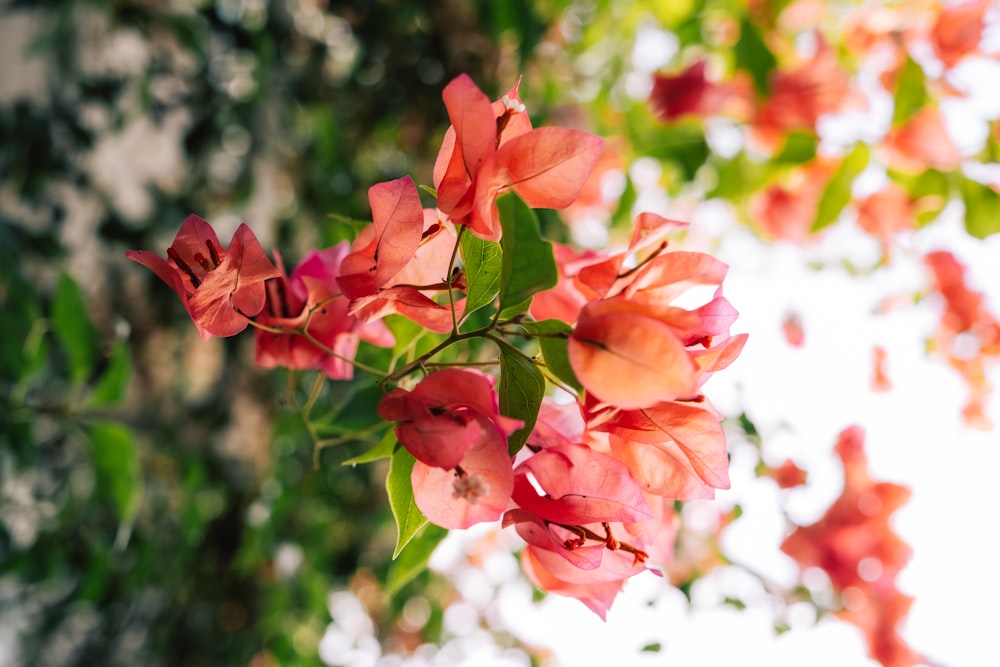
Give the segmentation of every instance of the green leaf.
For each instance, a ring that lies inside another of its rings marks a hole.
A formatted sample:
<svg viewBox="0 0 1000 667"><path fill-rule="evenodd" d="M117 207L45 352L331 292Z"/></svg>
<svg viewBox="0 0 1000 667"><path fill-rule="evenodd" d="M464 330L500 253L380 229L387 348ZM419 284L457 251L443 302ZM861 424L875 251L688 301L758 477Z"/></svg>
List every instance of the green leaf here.
<svg viewBox="0 0 1000 667"><path fill-rule="evenodd" d="M448 534L447 530L431 523L427 523L425 527L416 534L406 550L401 553L390 565L386 577L386 592L389 596L393 596L404 586L425 570L430 557L436 547Z"/></svg>
<svg viewBox="0 0 1000 667"><path fill-rule="evenodd" d="M508 451L512 456L523 447L535 424L545 390L544 378L537 366L509 343L499 341L501 374L497 390L501 414L524 421L524 426L508 437Z"/></svg>
<svg viewBox="0 0 1000 667"><path fill-rule="evenodd" d="M520 324L528 334L542 335L538 340L547 368L560 380L577 390L582 390L582 386L576 376L569 362L567 347L568 337L573 330L567 323L556 319L550 319L537 322L524 322Z"/></svg>
<svg viewBox="0 0 1000 667"><path fill-rule="evenodd" d="M411 481L411 474L415 461L412 455L404 448L400 447L393 453L388 474L386 478L386 488L391 509L397 525L397 540L393 555L393 559L397 558L404 548L413 538L417 531L427 523L427 519L415 504Z"/></svg>
<svg viewBox="0 0 1000 667"><path fill-rule="evenodd" d="M370 449L341 463L345 466L355 466L359 464L369 463L378 460L392 457L395 451L397 442L394 431L390 430L383 437L379 442Z"/></svg>
<svg viewBox="0 0 1000 667"><path fill-rule="evenodd" d="M903 124L927 103L926 76L921 66L911 57L907 56L906 60L899 74L894 99L894 108L892 122L893 127Z"/></svg>
<svg viewBox="0 0 1000 667"><path fill-rule="evenodd" d="M558 279L558 275L551 244L541 238L537 219L533 211L512 192L500 197L497 201L503 232L501 243L502 250L500 298L500 318L507 318L525 312L530 305L531 298L535 293L554 287Z"/></svg>
<svg viewBox="0 0 1000 667"><path fill-rule="evenodd" d="M87 401L88 407L108 407L120 405L125 398L132 373L132 366L127 342L119 340L114 343L108 364L93 389Z"/></svg>
<svg viewBox="0 0 1000 667"><path fill-rule="evenodd" d="M80 384L86 380L94 370L96 351L96 333L87 313L87 308L78 286L68 274L62 273L58 280L53 298L51 315L52 327L68 359L70 378L76 384Z"/></svg>
<svg viewBox="0 0 1000 667"><path fill-rule="evenodd" d="M858 143L850 153L845 157L829 182L826 186L818 204L817 213L812 226L812 231L816 232L834 223L845 206L850 202L852 195L852 185L855 179L865 168L868 164L870 156L870 149L865 143Z"/></svg>
<svg viewBox="0 0 1000 667"><path fill-rule="evenodd" d="M802 164L815 158L818 139L813 133L799 131L792 131L787 136L780 152L773 158L772 163Z"/></svg>
<svg viewBox="0 0 1000 667"><path fill-rule="evenodd" d="M126 539L132 523L139 509L143 493L143 481L137 449L133 433L120 423L105 421L90 425L87 432L90 441L99 490L114 506L123 525L119 535L119 541Z"/></svg>
<svg viewBox="0 0 1000 667"><path fill-rule="evenodd" d="M950 191L949 176L940 171L932 169L926 169L918 174L890 171L889 176L892 180L901 184L908 192L912 198L921 200L918 207L917 218L918 227L922 227L936 219L945 207L950 199Z"/></svg>
<svg viewBox="0 0 1000 667"><path fill-rule="evenodd" d="M734 48L735 64L736 68L745 70L750 74L757 92L763 96L769 92L770 75L777 65L777 60L768 48L758 28L747 16L742 16L740 23L740 37Z"/></svg>
<svg viewBox="0 0 1000 667"><path fill-rule="evenodd" d="M502 251L499 243L486 241L466 231L462 236L460 243L463 262L465 266L468 289L465 313L469 314L484 306L492 304L500 291Z"/></svg>
<svg viewBox="0 0 1000 667"><path fill-rule="evenodd" d="M965 215L965 224L967 232L974 237L982 239L1000 231L1000 194L989 186L967 179L963 179L960 185L961 195L966 208Z"/></svg>

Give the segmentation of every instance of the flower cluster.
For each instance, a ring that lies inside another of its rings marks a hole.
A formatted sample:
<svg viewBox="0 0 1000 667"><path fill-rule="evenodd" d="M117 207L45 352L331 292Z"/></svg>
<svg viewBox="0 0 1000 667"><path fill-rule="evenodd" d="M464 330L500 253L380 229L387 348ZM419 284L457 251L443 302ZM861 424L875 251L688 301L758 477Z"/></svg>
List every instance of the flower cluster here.
<svg viewBox="0 0 1000 667"><path fill-rule="evenodd" d="M523 537L522 566L541 589L577 598L603 617L627 578L672 558L675 500L712 497L716 489L728 488L728 461L720 417L700 389L707 379L737 358L747 336L729 334L737 313L721 292L727 267L707 254L668 250L667 236L685 225L648 212L637 216L630 244L619 252L584 252L541 239L532 208L567 208L583 190L600 156L603 140L580 130L552 127L533 128L515 87L493 102L464 75L446 85L442 94L451 120L433 170L436 206L425 209L415 184L407 177L374 185L369 189L372 223L352 242L310 252L289 275L276 252L272 264L248 228L240 226L229 250L223 250L208 223L193 216L186 221L164 259L140 250L127 255L148 267L177 292L202 335L229 336L253 326L258 366L316 369L333 379L351 379L356 366L377 374L385 392L376 408L411 459L412 502L429 521L448 529L501 520ZM407 350L409 341L395 341L384 319L401 315L437 336L437 345L400 366L374 370L354 360L361 342ZM499 349L499 377L482 371L495 362L432 361L453 346L479 340ZM698 306L689 305L692 287L707 288L711 296Z"/></svg>

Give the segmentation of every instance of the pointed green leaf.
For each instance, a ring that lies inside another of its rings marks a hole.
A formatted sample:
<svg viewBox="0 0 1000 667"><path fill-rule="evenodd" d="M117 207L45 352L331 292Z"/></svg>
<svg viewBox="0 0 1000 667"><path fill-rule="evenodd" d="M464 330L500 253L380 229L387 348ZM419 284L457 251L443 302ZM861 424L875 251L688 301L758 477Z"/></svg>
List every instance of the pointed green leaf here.
<svg viewBox="0 0 1000 667"><path fill-rule="evenodd" d="M94 370L96 351L96 333L89 317L83 297L75 281L67 273L62 273L58 280L53 298L51 317L53 329L66 355L69 365L70 378L76 385L86 380Z"/></svg>
<svg viewBox="0 0 1000 667"><path fill-rule="evenodd" d="M465 313L469 314L494 302L500 290L502 255L500 243L487 241L467 232L462 235L460 244L462 257L465 268L468 289Z"/></svg>
<svg viewBox="0 0 1000 667"><path fill-rule="evenodd" d="M802 164L815 158L818 141L817 136L810 132L798 131L791 131L786 136L781 151L772 159L772 163Z"/></svg>
<svg viewBox="0 0 1000 667"><path fill-rule="evenodd" d="M390 596L394 595L404 586L411 581L426 568L431 555L436 547L448 534L447 530L431 523L427 523L414 537L407 548L390 564L386 577L386 593Z"/></svg>
<svg viewBox="0 0 1000 667"><path fill-rule="evenodd" d="M393 430L389 430L377 444L365 452L349 459L343 462L342 465L347 466L347 465L354 466L361 464L373 462L380 459L392 457L395 451L397 443L396 437Z"/></svg>
<svg viewBox="0 0 1000 667"><path fill-rule="evenodd" d="M103 494L112 502L123 524L131 524L139 509L143 491L143 481L137 449L133 434L128 428L117 422L95 422L87 430L92 450L92 455L97 477L99 492Z"/></svg>
<svg viewBox="0 0 1000 667"><path fill-rule="evenodd" d="M834 223L846 205L851 201L852 193L852 185L855 179L868 165L870 157L870 149L865 143L858 143L851 152L846 155L824 190L817 208L817 213L812 226L812 231L816 232Z"/></svg>
<svg viewBox="0 0 1000 667"><path fill-rule="evenodd" d="M521 325L527 333L539 335L538 340L547 369L560 380L577 390L582 390L582 386L576 376L569 362L567 347L568 337L573 328L561 320L549 319L538 322L523 322Z"/></svg>
<svg viewBox="0 0 1000 667"><path fill-rule="evenodd" d="M1000 193L988 186L968 179L962 179L960 187L963 201L965 205L965 224L967 232L974 237L982 239L1000 231Z"/></svg>
<svg viewBox="0 0 1000 667"><path fill-rule="evenodd" d="M397 525L397 540L393 555L393 559L397 558L419 529L428 522L426 518L415 504L411 480L411 474L415 460L411 454L404 448L400 447L393 454L386 480L386 488L391 509Z"/></svg>
<svg viewBox="0 0 1000 667"><path fill-rule="evenodd" d="M500 300L501 318L508 318L526 311L534 294L555 286L558 279L558 275L551 244L541 238L537 219L533 211L514 194L509 192L497 200L503 232L501 243L502 250Z"/></svg>
<svg viewBox="0 0 1000 667"><path fill-rule="evenodd" d="M108 407L120 405L125 398L132 373L132 367L128 344L122 340L117 340L114 345L107 366L94 387L87 401L89 407Z"/></svg>
<svg viewBox="0 0 1000 667"><path fill-rule="evenodd" d="M535 424L545 390L545 380L536 365L508 343L500 342L500 361L501 373L497 390L501 414L524 421L524 426L508 437L508 451L513 456L524 445Z"/></svg>

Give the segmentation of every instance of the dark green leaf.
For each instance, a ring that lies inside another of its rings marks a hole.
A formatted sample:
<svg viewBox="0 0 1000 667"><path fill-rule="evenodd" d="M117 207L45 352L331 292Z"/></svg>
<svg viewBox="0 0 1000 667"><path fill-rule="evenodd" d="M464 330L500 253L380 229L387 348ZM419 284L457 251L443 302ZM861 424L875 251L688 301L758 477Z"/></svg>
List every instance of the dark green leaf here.
<svg viewBox="0 0 1000 667"><path fill-rule="evenodd" d="M132 366L129 354L129 347L126 341L118 340L112 349L110 359L103 373L98 380L88 399L88 407L108 407L120 405L125 398L132 372Z"/></svg>
<svg viewBox="0 0 1000 667"><path fill-rule="evenodd" d="M524 445L534 426L545 390L544 377L534 363L528 359L515 348L504 342L500 342L501 374L497 390L501 414L524 421L524 426L508 437L508 452L513 456Z"/></svg>
<svg viewBox="0 0 1000 667"><path fill-rule="evenodd" d="M386 488L391 509L397 525L397 540L393 555L394 560L423 525L427 523L427 519L417 507L414 500L411 479L411 474L415 459L405 448L400 447L393 454L386 480Z"/></svg>
<svg viewBox="0 0 1000 667"><path fill-rule="evenodd" d="M500 243L486 241L466 231L461 237L461 253L466 272L466 279L468 287L465 313L468 314L494 302L500 290L502 255Z"/></svg>
<svg viewBox="0 0 1000 667"><path fill-rule="evenodd" d="M521 324L527 333L541 335L538 339L547 368L560 380L578 390L582 390L582 386L579 382L569 362L567 347L568 337L573 328L561 320L550 319L539 322L525 322Z"/></svg>
<svg viewBox="0 0 1000 667"><path fill-rule="evenodd" d="M503 231L501 242L502 252L500 298L501 318L511 317L527 310L532 296L537 292L554 287L558 279L558 275L551 244L541 238L537 220L532 210L511 192L499 198L497 202Z"/></svg>
<svg viewBox="0 0 1000 667"><path fill-rule="evenodd" d="M66 355L69 365L70 378L74 383L79 384L86 380L94 369L96 353L96 333L88 315L86 305L78 286L68 274L62 273L57 283L53 299L51 318L54 331Z"/></svg>
<svg viewBox="0 0 1000 667"><path fill-rule="evenodd" d="M863 171L868 164L870 156L870 149L866 144L858 143L850 153L845 156L842 162L825 188L818 205L817 212L812 228L814 232L818 231L834 223L843 209L851 200L853 180Z"/></svg>
<svg viewBox="0 0 1000 667"><path fill-rule="evenodd" d="M735 66L748 72L753 80L755 88L759 94L766 95L769 89L770 75L777 65L776 59L766 45L760 32L757 27L747 16L742 16L740 23L740 37L734 48Z"/></svg>
<svg viewBox="0 0 1000 667"><path fill-rule="evenodd" d="M412 580L426 568L430 557L436 547L448 534L447 530L434 524L427 523L425 527L415 535L407 548L390 565L386 578L386 593L391 596L395 594L404 586Z"/></svg>
<svg viewBox="0 0 1000 667"><path fill-rule="evenodd" d="M967 232L974 237L982 239L1000 231L1000 194L989 186L967 179L962 179L960 187L963 201L966 209L965 216L965 224Z"/></svg>

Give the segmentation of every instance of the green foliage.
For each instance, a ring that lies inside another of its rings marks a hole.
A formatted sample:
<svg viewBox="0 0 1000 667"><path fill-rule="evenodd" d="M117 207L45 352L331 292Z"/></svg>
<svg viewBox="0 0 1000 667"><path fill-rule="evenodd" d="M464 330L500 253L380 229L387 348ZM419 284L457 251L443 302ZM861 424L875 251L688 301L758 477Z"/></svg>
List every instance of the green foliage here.
<svg viewBox="0 0 1000 667"><path fill-rule="evenodd" d="M51 317L53 329L67 357L70 378L76 384L80 384L86 380L93 371L95 363L96 333L90 320L83 297L77 285L67 274L63 273L59 278L53 299Z"/></svg>
<svg viewBox="0 0 1000 667"><path fill-rule="evenodd" d="M461 255L465 268L468 291L465 313L470 314L483 307L493 303L500 291L502 267L502 252L500 243L487 241L465 231L461 238Z"/></svg>
<svg viewBox="0 0 1000 667"><path fill-rule="evenodd" d="M899 73L894 98L894 107L892 121L892 126L898 126L906 122L919 110L924 107L928 100L925 74L922 68L911 56L907 56L904 64Z"/></svg>
<svg viewBox="0 0 1000 667"><path fill-rule="evenodd" d="M567 347L568 337L573 330L567 323L556 319L550 319L537 322L524 322L520 324L527 333L539 336L538 340L547 369L558 379L577 390L582 390L582 386L576 376L569 362Z"/></svg>
<svg viewBox="0 0 1000 667"><path fill-rule="evenodd" d="M968 179L961 179L960 184L960 191L965 207L965 223L966 229L970 235L982 239L1000 231L1000 193L988 186Z"/></svg>
<svg viewBox="0 0 1000 667"><path fill-rule="evenodd" d="M532 210L512 192L500 197L497 202L504 234L501 240L502 256L499 297L501 319L506 319L525 312L529 306L531 298L535 293L555 286L558 276L551 244L541 238L537 218Z"/></svg>
<svg viewBox="0 0 1000 667"><path fill-rule="evenodd" d="M545 381L538 367L520 351L507 343L499 341L501 368L501 372L497 390L501 414L524 421L524 426L508 437L508 450L512 456L518 452L525 443L535 423L545 390Z"/></svg>
<svg viewBox="0 0 1000 667"><path fill-rule="evenodd" d="M769 90L771 73L777 67L777 60L766 44L758 26L749 19L748 15L740 18L740 36L734 48L735 68L747 71L750 76L759 95L766 95Z"/></svg>
<svg viewBox="0 0 1000 667"><path fill-rule="evenodd" d="M858 143L845 157L823 191L812 227L812 231L819 231L835 222L843 209L851 201L853 180L862 172L869 162L871 150L866 144Z"/></svg>
<svg viewBox="0 0 1000 667"><path fill-rule="evenodd" d="M129 429L117 422L94 422L86 429L91 445L93 461L97 472L98 488L112 502L121 521L127 525L133 521L139 509L143 493L143 479L139 461L137 448L133 434Z"/></svg>
<svg viewBox="0 0 1000 667"><path fill-rule="evenodd" d="M404 448L399 448L393 453L388 473L386 477L386 489L391 509L397 525L397 536L396 545L393 552L393 559L397 558L416 533L428 522L415 503L410 479L415 460L411 454Z"/></svg>

